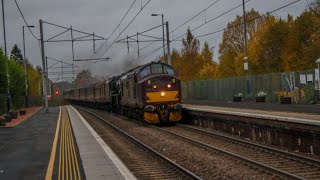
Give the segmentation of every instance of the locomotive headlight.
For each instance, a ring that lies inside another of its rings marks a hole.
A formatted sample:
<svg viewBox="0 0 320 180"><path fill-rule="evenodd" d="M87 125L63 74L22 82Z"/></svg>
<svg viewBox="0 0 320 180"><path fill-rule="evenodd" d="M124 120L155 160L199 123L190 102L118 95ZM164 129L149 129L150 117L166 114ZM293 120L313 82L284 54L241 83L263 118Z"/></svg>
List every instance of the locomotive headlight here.
<svg viewBox="0 0 320 180"><path fill-rule="evenodd" d="M160 94L162 97L165 96L165 92L161 92L161 94Z"/></svg>
<svg viewBox="0 0 320 180"><path fill-rule="evenodd" d="M167 87L170 88L171 88L171 84L168 84Z"/></svg>

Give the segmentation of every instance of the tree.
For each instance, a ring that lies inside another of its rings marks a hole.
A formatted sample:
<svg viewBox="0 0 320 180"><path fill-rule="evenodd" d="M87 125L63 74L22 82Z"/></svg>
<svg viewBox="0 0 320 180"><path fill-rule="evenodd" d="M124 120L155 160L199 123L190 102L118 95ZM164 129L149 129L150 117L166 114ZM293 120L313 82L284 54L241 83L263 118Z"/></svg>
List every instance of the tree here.
<svg viewBox="0 0 320 180"><path fill-rule="evenodd" d="M28 88L28 95L32 96L36 96L41 94L42 82L42 78L41 74L37 69L32 67L32 65L28 64L27 65L27 70Z"/></svg>
<svg viewBox="0 0 320 180"><path fill-rule="evenodd" d="M237 64L241 64L237 61L243 62L243 59L238 59L240 53L243 53L245 48L244 43L244 31L243 16L237 16L235 20L227 24L227 28L224 30L223 35L222 41L219 46L219 55L220 53L219 62L219 71L222 77L231 77L241 75L236 72L243 72L243 65L239 67ZM256 31L264 20L264 18L260 18L254 19L256 17L260 16L259 12L252 9L246 13L247 21L247 34L249 41L252 37L252 36Z"/></svg>
<svg viewBox="0 0 320 180"><path fill-rule="evenodd" d="M10 93L13 98L16 97L21 96L25 94L25 90L24 75L24 68L22 64L15 62L17 61L9 61L8 63L10 84Z"/></svg>
<svg viewBox="0 0 320 180"><path fill-rule="evenodd" d="M320 20L319 15L310 10L307 10L300 15L291 25L289 34L288 41L283 54L284 64L284 70L288 71L289 70L302 70L311 69L315 67L315 59L318 59L320 55Z"/></svg>
<svg viewBox="0 0 320 180"><path fill-rule="evenodd" d="M182 80L188 81L196 79L197 72L198 72L202 67L200 59L201 58L199 52L200 44L199 40L194 37L191 32L189 28L188 27L186 35L187 33L186 38L183 38L182 43L181 57L183 65L184 65L182 69L181 68L181 72L180 76Z"/></svg>
<svg viewBox="0 0 320 180"><path fill-rule="evenodd" d="M320 0L314 0L314 2L312 2L309 6L310 11L317 15L318 16L320 16Z"/></svg>
<svg viewBox="0 0 320 180"><path fill-rule="evenodd" d="M249 57L251 59L250 74L261 74L266 73L279 72L283 71L283 51L287 43L288 39L289 27L289 23L284 20L278 19L272 15L268 15L257 31L253 35L253 37L249 43L250 51L251 51Z"/></svg>
<svg viewBox="0 0 320 180"><path fill-rule="evenodd" d="M171 64L177 72L181 79L182 70L183 68L183 64L180 53L175 49L174 48L171 54Z"/></svg>
<svg viewBox="0 0 320 180"><path fill-rule="evenodd" d="M203 50L202 48L201 55L202 67L199 72L198 74L198 78L201 79L212 79L216 77L217 77L217 64L214 60L213 62L213 53L210 48L207 42L205 42L204 45Z"/></svg>
<svg viewBox="0 0 320 180"><path fill-rule="evenodd" d="M7 81L5 65L6 61L5 56L1 48L0 53L0 94L6 94Z"/></svg>
<svg viewBox="0 0 320 180"><path fill-rule="evenodd" d="M78 87L84 87L89 85L95 82L96 82L95 78L93 78L91 72L88 70L82 70L82 71L78 73L75 80L74 79L74 84Z"/></svg>
<svg viewBox="0 0 320 180"><path fill-rule="evenodd" d="M23 57L21 53L21 51L18 47L16 43L11 51L11 53L10 58L15 60L16 61L20 63L23 63Z"/></svg>

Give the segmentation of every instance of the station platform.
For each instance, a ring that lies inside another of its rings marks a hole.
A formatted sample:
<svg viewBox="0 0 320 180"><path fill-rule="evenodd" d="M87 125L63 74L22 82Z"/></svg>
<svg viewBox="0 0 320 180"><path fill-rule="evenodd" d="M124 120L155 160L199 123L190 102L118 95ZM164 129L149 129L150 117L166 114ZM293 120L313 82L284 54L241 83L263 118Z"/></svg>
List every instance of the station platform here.
<svg viewBox="0 0 320 180"><path fill-rule="evenodd" d="M59 116L59 108L55 107L53 108L49 108L49 113L45 113L45 109L42 109L35 114L29 119L23 123L11 128L0 128L0 179L20 180L21 179L43 179L45 178L52 145Z"/></svg>
<svg viewBox="0 0 320 180"><path fill-rule="evenodd" d="M234 115L262 119L276 120L290 122L306 124L315 125L320 126L320 105L312 105L290 104L282 104L260 103L255 103L243 102L239 103L233 102L226 102L214 101L201 100L197 101L185 101L191 104L183 104L184 109L189 110L197 111L210 112L219 114Z"/></svg>
<svg viewBox="0 0 320 180"><path fill-rule="evenodd" d="M47 113L45 108L42 109L25 122L20 125L10 128L4 128L0 129L0 179L44 179L48 180L53 179L129 179L135 179L134 175L132 174L115 154L83 118L78 111L71 106L61 107L53 107L49 108Z"/></svg>
<svg viewBox="0 0 320 180"><path fill-rule="evenodd" d="M290 112L298 113L311 114L316 114L320 115L320 104L290 104L270 103L265 103L245 102L236 102L228 101L208 100L189 100L187 99L183 101L183 103L189 105L195 105L210 106L217 107L232 108L243 109L258 110L269 111Z"/></svg>

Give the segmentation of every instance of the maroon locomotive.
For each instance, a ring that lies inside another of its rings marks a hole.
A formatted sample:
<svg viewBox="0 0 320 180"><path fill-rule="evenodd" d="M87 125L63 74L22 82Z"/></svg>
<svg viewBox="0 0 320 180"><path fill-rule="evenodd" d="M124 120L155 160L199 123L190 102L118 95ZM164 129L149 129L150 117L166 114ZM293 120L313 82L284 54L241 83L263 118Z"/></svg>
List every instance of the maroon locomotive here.
<svg viewBox="0 0 320 180"><path fill-rule="evenodd" d="M132 69L120 75L112 77L106 81L92 85L86 88L72 89L64 92L64 98L69 101L97 107L107 110L117 112L121 114L148 122L153 124L175 122L180 121L182 117L181 92L181 84L176 72L172 67L166 64L157 62L157 63L152 62Z"/></svg>

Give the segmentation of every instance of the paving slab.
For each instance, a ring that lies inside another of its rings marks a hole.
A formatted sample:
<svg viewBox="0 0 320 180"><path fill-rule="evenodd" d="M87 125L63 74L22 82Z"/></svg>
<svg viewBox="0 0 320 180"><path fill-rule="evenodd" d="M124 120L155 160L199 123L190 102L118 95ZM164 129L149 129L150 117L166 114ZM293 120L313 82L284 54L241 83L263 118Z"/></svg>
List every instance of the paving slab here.
<svg viewBox="0 0 320 180"><path fill-rule="evenodd" d="M55 133L59 112L59 107L49 107L49 113L46 113L45 109L42 109L31 117L28 121L11 128L0 128L0 179L16 180L27 179L45 179L46 173L51 152L51 149Z"/></svg>

